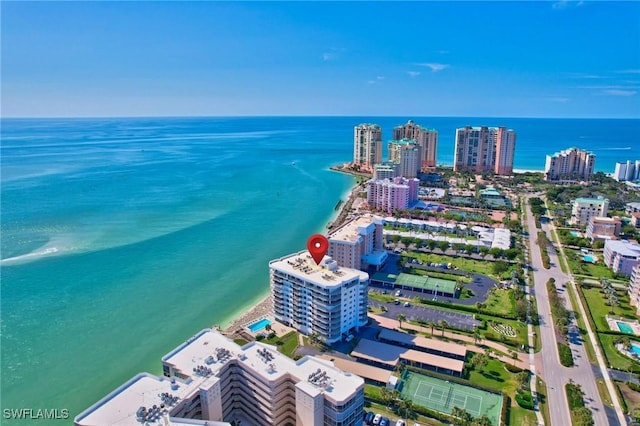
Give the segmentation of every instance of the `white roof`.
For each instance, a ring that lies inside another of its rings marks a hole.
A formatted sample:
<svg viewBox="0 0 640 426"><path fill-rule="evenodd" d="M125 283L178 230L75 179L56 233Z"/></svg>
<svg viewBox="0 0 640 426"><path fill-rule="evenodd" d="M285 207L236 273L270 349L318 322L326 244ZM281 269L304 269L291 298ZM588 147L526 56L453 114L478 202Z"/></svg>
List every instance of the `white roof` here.
<svg viewBox="0 0 640 426"><path fill-rule="evenodd" d="M274 260L269 263L270 268L296 277L306 282L310 282L325 287L338 287L357 279L361 281L365 281L369 279L368 273L359 270L343 267L338 267L336 262L330 256L325 256L319 265L315 263L308 251L302 251L297 253Z"/></svg>

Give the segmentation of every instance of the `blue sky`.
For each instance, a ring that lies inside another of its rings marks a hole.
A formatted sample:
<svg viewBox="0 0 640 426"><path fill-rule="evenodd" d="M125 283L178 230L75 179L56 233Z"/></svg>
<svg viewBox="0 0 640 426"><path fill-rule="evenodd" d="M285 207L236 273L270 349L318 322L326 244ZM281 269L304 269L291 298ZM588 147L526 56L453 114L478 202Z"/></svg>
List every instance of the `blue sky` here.
<svg viewBox="0 0 640 426"><path fill-rule="evenodd" d="M526 117L640 117L640 2L543 1L533 2L211 2L2 2L1 8L2 116L146 116L221 115L360 115Z"/></svg>

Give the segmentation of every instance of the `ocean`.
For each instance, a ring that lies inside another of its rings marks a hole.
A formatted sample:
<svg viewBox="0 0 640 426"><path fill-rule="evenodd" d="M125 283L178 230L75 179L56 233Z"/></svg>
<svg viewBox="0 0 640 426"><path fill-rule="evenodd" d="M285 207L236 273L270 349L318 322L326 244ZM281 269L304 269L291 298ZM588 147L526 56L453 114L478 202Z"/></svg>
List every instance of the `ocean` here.
<svg viewBox="0 0 640 426"><path fill-rule="evenodd" d="M382 125L384 140L391 138L391 128L410 120L439 131L438 163L452 165L455 128L467 125L506 126L517 130L515 169L543 170L546 154L573 146L595 151L597 171L612 172L615 162L640 159L640 146L635 139L640 130L640 120L522 119L415 117L223 117L215 118L5 119L1 121L1 296L2 408L69 409L70 419L141 370L161 375L160 357L203 328L225 324L268 294L268 261L305 248L306 239L312 233L324 231L338 201L345 198L354 181L352 177L328 170L330 166L352 160L353 126L366 121ZM19 420L5 424L29 424Z"/></svg>

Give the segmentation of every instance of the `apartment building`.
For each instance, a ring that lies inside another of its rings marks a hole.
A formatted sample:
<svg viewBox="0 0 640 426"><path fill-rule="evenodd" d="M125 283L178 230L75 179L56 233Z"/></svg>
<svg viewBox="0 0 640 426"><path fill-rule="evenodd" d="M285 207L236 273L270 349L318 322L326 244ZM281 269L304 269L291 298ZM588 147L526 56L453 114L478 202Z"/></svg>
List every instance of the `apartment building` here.
<svg viewBox="0 0 640 426"><path fill-rule="evenodd" d="M388 255L383 243L383 223L381 218L375 218L372 216L362 216L345 224L333 232L329 236L329 248L327 254L338 263L340 267L365 270L370 268L376 271L383 267L387 259Z"/></svg>
<svg viewBox="0 0 640 426"><path fill-rule="evenodd" d="M628 214L636 213L640 213L640 202L630 202L625 204L625 213Z"/></svg>
<svg viewBox="0 0 640 426"><path fill-rule="evenodd" d="M373 178L374 180L393 179L399 175L399 165L395 163L391 162L383 162L385 163L376 164L374 165Z"/></svg>
<svg viewBox="0 0 640 426"><path fill-rule="evenodd" d="M626 240L606 240L604 248L604 261L607 267L611 268L615 272L627 276L631 276L632 269L640 263L640 245L631 242Z"/></svg>
<svg viewBox="0 0 640 426"><path fill-rule="evenodd" d="M381 163L382 159L382 130L380 126L375 124L361 124L354 127L354 152L353 163L361 166L366 169L372 170L375 164Z"/></svg>
<svg viewBox="0 0 640 426"><path fill-rule="evenodd" d="M640 160L636 160L635 163L629 160L623 163L621 162L616 163L614 173L612 177L617 181L640 181Z"/></svg>
<svg viewBox="0 0 640 426"><path fill-rule="evenodd" d="M406 210L418 200L418 195L419 179L407 179L400 177L390 180L386 179L382 180L371 180L367 182L367 200L369 207L383 211L388 213L392 213L397 210Z"/></svg>
<svg viewBox="0 0 640 426"><path fill-rule="evenodd" d="M276 347L256 342L241 346L215 331L206 328L162 358L164 377L143 373L134 377L76 417L74 421L76 426L93 425L124 425L155 424L229 426L232 421L246 426L285 425L296 426L361 425L364 400L364 381L360 377L340 371L329 361L307 356L295 361L279 353Z"/></svg>
<svg viewBox="0 0 640 426"><path fill-rule="evenodd" d="M572 208L572 213L570 221L571 224L580 226L584 226L588 224L591 217L597 217L601 218L606 217L608 210L609 200L602 197L592 198L587 198L581 197L574 200Z"/></svg>
<svg viewBox="0 0 640 426"><path fill-rule="evenodd" d="M388 144L388 151L389 161L398 165L398 175L407 178L416 178L420 170L421 164L421 148L414 139L405 139L389 141Z"/></svg>
<svg viewBox="0 0 640 426"><path fill-rule="evenodd" d="M622 222L620 218L597 217L593 216L589 218L586 233L587 236L592 242L597 241L601 241L609 239L616 239L619 237L621 230Z"/></svg>
<svg viewBox="0 0 640 426"><path fill-rule="evenodd" d="M513 171L513 166L516 137L515 131L504 127L468 127L456 129L454 160L454 171L471 171L477 173L491 171L499 175L511 175Z"/></svg>
<svg viewBox="0 0 640 426"><path fill-rule="evenodd" d="M306 250L269 262L271 291L274 302L274 316L276 320L297 330L306 335L316 334L319 338L327 343L337 342L347 337L352 332L367 324L367 293L369 281L369 275L363 271L341 267L328 255L317 265Z"/></svg>
<svg viewBox="0 0 640 426"><path fill-rule="evenodd" d="M595 162L595 155L591 152L579 149L574 147L559 152L552 155L547 155L546 159L544 179L548 181L589 181L594 172Z"/></svg>
<svg viewBox="0 0 640 426"><path fill-rule="evenodd" d="M632 270L630 281L628 288L628 292L630 297L630 302L631 306L635 306L637 308L636 313L637 316L640 316L640 265L636 265Z"/></svg>
<svg viewBox="0 0 640 426"><path fill-rule="evenodd" d="M437 154L438 132L434 129L430 129L416 124L410 119L406 124L398 126L393 129L393 140L410 139L415 140L418 146L420 146L420 169L423 171L428 171L436 167Z"/></svg>

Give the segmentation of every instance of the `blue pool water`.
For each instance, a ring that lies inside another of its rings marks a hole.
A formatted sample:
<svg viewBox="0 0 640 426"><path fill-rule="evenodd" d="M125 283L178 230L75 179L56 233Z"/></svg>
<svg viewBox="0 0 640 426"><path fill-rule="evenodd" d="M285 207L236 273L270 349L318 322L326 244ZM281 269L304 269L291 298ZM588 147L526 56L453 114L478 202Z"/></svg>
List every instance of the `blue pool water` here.
<svg viewBox="0 0 640 426"><path fill-rule="evenodd" d="M638 346L634 344L633 343L630 350L636 354L636 356L640 357L640 346Z"/></svg>
<svg viewBox="0 0 640 426"><path fill-rule="evenodd" d="M585 255L583 258L584 261L587 262L591 263L595 263L595 258L593 256L589 255Z"/></svg>
<svg viewBox="0 0 640 426"><path fill-rule="evenodd" d="M264 318L259 321L252 324L248 326L249 330L253 332L254 333L259 331L263 329L268 325L272 323L269 319Z"/></svg>
<svg viewBox="0 0 640 426"><path fill-rule="evenodd" d="M579 237L580 235L580 233L576 231L571 231L569 232L571 236L575 237Z"/></svg>
<svg viewBox="0 0 640 426"><path fill-rule="evenodd" d="M621 332L631 334L635 334L631 326L624 322L617 322L618 327Z"/></svg>

